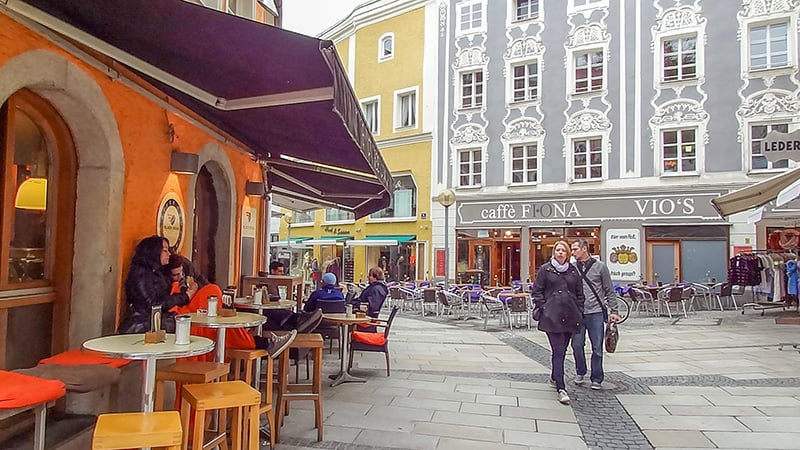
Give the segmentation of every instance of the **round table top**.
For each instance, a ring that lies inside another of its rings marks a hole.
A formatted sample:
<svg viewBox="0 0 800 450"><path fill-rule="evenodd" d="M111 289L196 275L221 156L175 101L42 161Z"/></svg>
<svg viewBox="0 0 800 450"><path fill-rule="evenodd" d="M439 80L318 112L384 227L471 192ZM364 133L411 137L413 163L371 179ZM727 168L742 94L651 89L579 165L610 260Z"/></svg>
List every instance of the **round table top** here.
<svg viewBox="0 0 800 450"><path fill-rule="evenodd" d="M175 345L175 334L167 334L164 342L152 344L144 344L144 334L131 334L113 335L94 338L84 342L82 346L83 350L100 354L105 357L131 359L167 359L200 355L213 351L215 344L211 339L192 335L189 344L183 345Z"/></svg>
<svg viewBox="0 0 800 450"><path fill-rule="evenodd" d="M259 326L263 324L267 321L266 317L260 314L243 312L237 312L236 316L226 317L220 316L210 317L205 314L201 314L195 313L189 314L191 318L191 325L208 328L243 328Z"/></svg>
<svg viewBox="0 0 800 450"><path fill-rule="evenodd" d="M234 307L238 309L256 310L260 311L263 310L286 309L291 309L298 304L294 301L289 300L269 301L263 302L260 304L254 304L251 298L236 298L234 301Z"/></svg>
<svg viewBox="0 0 800 450"><path fill-rule="evenodd" d="M348 316L344 313L324 313L323 318L331 321L343 324L350 324L365 323L369 322L374 319L369 316L359 318L354 315L352 316Z"/></svg>

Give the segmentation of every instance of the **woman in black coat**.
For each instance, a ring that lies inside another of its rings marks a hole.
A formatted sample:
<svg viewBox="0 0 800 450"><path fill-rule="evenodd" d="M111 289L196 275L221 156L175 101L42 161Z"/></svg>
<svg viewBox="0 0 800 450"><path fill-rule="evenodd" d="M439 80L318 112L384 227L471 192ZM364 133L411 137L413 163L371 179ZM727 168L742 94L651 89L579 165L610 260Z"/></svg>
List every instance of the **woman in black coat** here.
<svg viewBox="0 0 800 450"><path fill-rule="evenodd" d="M151 330L151 306L161 305L161 329L171 333L175 330L174 314L168 311L173 307L186 305L198 287L194 283L185 291L170 295L171 287L171 280L165 269L169 261L170 253L167 240L160 236L150 236L139 242L136 246L125 284L125 291L127 303L126 315L119 328L119 333L143 333Z"/></svg>
<svg viewBox="0 0 800 450"><path fill-rule="evenodd" d="M570 400L565 388L564 375L564 362L567 347L573 334L577 332L582 321L584 304L584 297L581 277L576 268L569 263L570 247L565 241L557 241L554 246L552 259L541 266L531 289L532 299L535 306L534 315L538 322L538 329L546 333L550 343L552 355L551 383L555 384L558 394L558 400L564 404L569 404Z"/></svg>

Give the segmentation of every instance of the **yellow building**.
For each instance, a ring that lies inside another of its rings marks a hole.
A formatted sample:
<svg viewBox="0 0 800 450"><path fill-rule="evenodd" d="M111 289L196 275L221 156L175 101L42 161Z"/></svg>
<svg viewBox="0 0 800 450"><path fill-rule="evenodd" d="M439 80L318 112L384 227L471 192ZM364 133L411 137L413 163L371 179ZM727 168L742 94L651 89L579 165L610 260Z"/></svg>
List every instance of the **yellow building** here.
<svg viewBox="0 0 800 450"><path fill-rule="evenodd" d="M435 274L431 262L431 171L432 133L435 121L433 105L436 97L434 69L427 63L431 45L426 46L426 36L437 36L436 5L431 1L381 1L362 4L343 20L322 33L321 38L334 41L375 140L394 178L395 189L392 204L386 209L357 220L352 214L332 208L294 214L291 233L287 233L287 221L281 221L280 237L284 241L289 237L302 243L293 243L291 273L308 275L309 266L316 258L316 265L322 273L330 266L340 281L351 282L366 281L369 267L379 266L387 270L387 280L430 280Z"/></svg>

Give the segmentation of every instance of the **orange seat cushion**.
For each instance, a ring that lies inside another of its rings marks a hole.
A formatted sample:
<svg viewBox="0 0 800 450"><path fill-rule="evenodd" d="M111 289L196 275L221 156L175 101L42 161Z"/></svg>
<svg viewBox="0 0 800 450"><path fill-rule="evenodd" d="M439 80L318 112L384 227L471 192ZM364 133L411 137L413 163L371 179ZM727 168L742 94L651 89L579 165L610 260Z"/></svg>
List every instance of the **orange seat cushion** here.
<svg viewBox="0 0 800 450"><path fill-rule="evenodd" d="M359 342L375 346L383 346L386 342L386 338L384 333L375 333L354 331L352 334L353 340Z"/></svg>
<svg viewBox="0 0 800 450"><path fill-rule="evenodd" d="M56 400L65 395L66 391L65 384L58 380L51 380L5 371L0 371L0 409L11 409L31 406Z"/></svg>
<svg viewBox="0 0 800 450"><path fill-rule="evenodd" d="M88 365L99 364L108 365L116 368L120 368L130 363L132 360L113 358L108 358L96 355L88 352L84 352L79 349L73 349L66 352L60 353L41 360L39 364L81 365Z"/></svg>

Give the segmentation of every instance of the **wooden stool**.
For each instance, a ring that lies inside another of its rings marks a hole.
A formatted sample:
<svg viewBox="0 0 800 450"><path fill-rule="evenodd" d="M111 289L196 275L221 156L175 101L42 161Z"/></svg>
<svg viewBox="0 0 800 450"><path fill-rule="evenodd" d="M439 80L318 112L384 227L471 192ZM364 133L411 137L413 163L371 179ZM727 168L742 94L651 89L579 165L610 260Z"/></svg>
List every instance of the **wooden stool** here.
<svg viewBox="0 0 800 450"><path fill-rule="evenodd" d="M180 450L183 439L181 417L177 411L161 411L149 413L119 413L103 414L98 417L92 440L92 450L110 450L149 447L162 447L168 450Z"/></svg>
<svg viewBox="0 0 800 450"><path fill-rule="evenodd" d="M242 349L226 348L226 359L229 359L232 365L232 380L242 380L248 384L253 385L254 362L267 355L268 351L261 349Z"/></svg>
<svg viewBox="0 0 800 450"><path fill-rule="evenodd" d="M155 400L155 410L162 410L164 401L164 383L168 381L176 382L176 409L178 409L180 404L180 388L177 383L190 384L199 384L220 381L227 376L230 370L230 365L227 363L220 363L201 361L179 361L156 371Z"/></svg>
<svg viewBox="0 0 800 450"><path fill-rule="evenodd" d="M231 432L231 445L233 450L240 450L244 448L245 442L250 450L259 450L258 416L261 397L260 393L251 386L240 380L214 383L183 385L182 392L181 418L183 427L188 430L183 437L183 449L188 448L189 428L190 415L194 409L194 428L192 442L192 449L199 449L204 448L205 413L209 411L233 409Z"/></svg>
<svg viewBox="0 0 800 450"><path fill-rule="evenodd" d="M275 439L279 442L279 432L283 422L283 417L288 414L288 402L296 400L313 400L315 404L315 426L317 430L317 442L323 440L322 393L322 354L324 342L321 334L298 334L288 348L310 349L313 355L314 370L311 383L297 384L289 384L289 352L284 352L279 356L278 383L278 397L277 402L278 408L275 433Z"/></svg>

